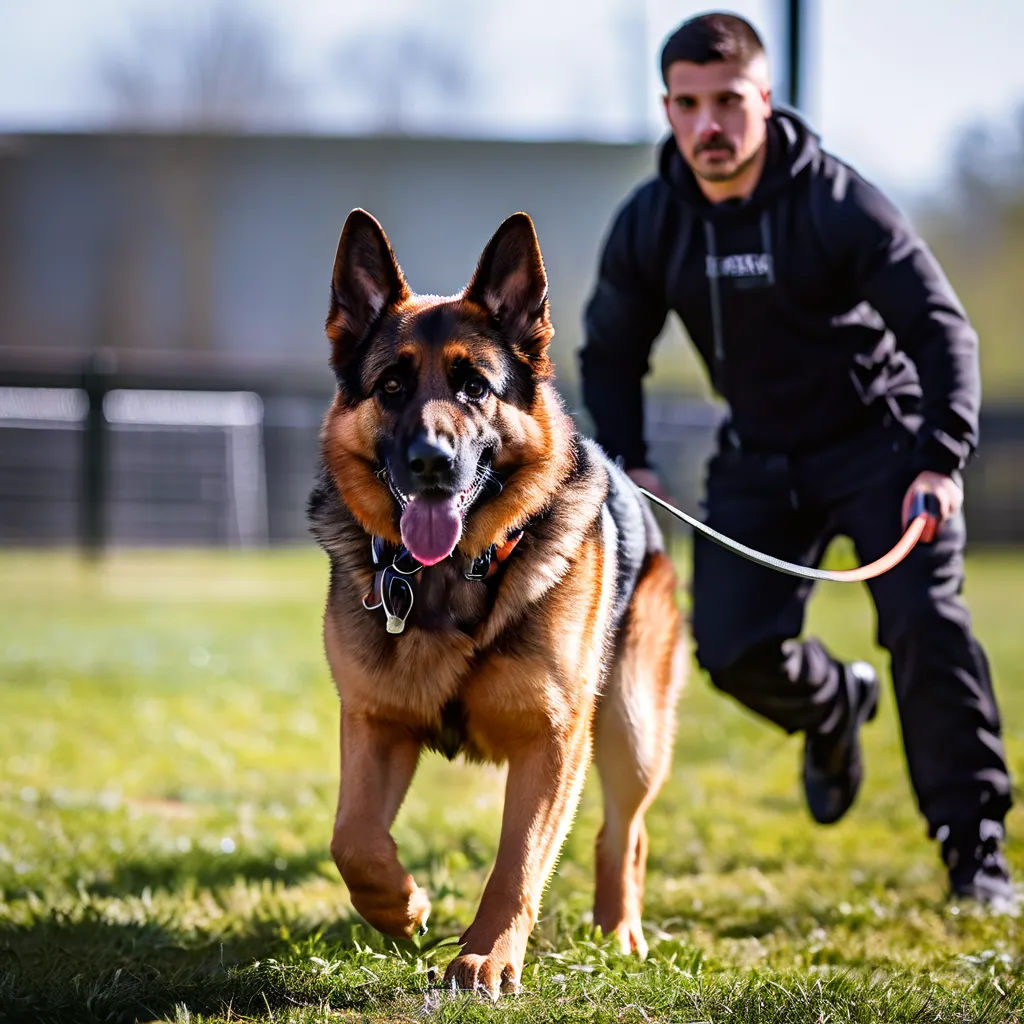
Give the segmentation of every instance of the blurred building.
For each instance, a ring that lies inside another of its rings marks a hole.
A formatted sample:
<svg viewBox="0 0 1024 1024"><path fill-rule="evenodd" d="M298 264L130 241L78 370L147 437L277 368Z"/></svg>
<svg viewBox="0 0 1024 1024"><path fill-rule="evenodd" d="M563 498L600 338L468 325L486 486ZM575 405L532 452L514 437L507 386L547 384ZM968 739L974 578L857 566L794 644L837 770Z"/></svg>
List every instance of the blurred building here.
<svg viewBox="0 0 1024 1024"><path fill-rule="evenodd" d="M350 209L360 205L382 221L414 291L443 294L456 292L468 281L482 248L503 218L522 209L535 220L549 274L559 356L567 373L579 340L579 310L594 273L599 241L616 204L654 166L650 146L458 141L454 140L141 134L22 135L5 140L0 161L0 334L3 346L83 353L98 346L119 351L173 351L221 354L248 363L321 374L328 350L323 331L331 269L341 227Z"/></svg>

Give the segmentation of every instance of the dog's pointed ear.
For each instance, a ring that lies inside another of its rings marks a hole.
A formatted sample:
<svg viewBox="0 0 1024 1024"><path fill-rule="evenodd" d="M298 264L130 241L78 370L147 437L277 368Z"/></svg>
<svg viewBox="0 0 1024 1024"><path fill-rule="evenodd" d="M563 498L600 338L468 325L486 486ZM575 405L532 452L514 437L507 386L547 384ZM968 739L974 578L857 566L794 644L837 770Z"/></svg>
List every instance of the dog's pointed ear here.
<svg viewBox="0 0 1024 1024"><path fill-rule="evenodd" d="M332 344L332 363L338 370L346 364L356 346L388 307L408 298L410 293L385 233L376 219L364 210L355 208L347 218L341 234L333 269L330 308L325 328Z"/></svg>
<svg viewBox="0 0 1024 1024"><path fill-rule="evenodd" d="M554 331L549 318L547 278L538 240L531 217L524 213L515 213L501 224L485 248L473 277L463 296L484 307L509 342L531 362L547 361L546 351Z"/></svg>

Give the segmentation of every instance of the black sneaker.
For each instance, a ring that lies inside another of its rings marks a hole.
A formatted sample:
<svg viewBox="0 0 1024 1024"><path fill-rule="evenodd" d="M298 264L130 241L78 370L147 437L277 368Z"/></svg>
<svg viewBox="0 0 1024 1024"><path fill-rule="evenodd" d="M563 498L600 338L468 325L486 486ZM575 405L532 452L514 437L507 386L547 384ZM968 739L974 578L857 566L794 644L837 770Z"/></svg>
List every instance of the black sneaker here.
<svg viewBox="0 0 1024 1024"><path fill-rule="evenodd" d="M863 765L859 734L860 727L876 716L879 696L879 682L874 668L868 663L857 661L844 666L843 677L846 687L847 699L836 723L826 726L827 732L808 732L805 743L803 769L803 781L807 804L814 819L820 824L831 824L840 820L853 804L863 777Z"/></svg>
<svg viewBox="0 0 1024 1024"><path fill-rule="evenodd" d="M1011 881L1008 864L1001 848L1004 832L1002 823L989 819L963 826L944 826L937 831L936 836L942 844L942 857L948 869L952 895L997 908L1004 905L1008 908L1017 902L1018 896Z"/></svg>

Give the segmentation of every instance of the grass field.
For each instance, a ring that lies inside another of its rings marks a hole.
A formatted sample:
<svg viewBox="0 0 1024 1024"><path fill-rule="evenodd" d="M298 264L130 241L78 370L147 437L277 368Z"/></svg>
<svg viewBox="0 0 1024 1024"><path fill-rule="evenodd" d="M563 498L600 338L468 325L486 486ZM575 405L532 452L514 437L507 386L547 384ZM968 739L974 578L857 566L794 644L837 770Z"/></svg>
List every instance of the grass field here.
<svg viewBox="0 0 1024 1024"><path fill-rule="evenodd" d="M810 824L796 783L800 743L753 719L693 674L682 703L674 772L649 816L651 855L645 916L652 952L645 964L619 955L587 925L599 793L592 778L532 940L521 994L491 1006L473 995L441 992L440 975L474 909L495 850L501 805L502 772L426 758L394 829L404 859L435 899L430 932L416 944L386 941L355 918L327 850L337 787L337 702L322 655L319 630L326 566L318 552L122 554L91 568L69 554L0 553L0 1020L519 1021L1024 1021L1024 922L946 903L944 873L909 791L891 694L865 735L869 777L849 818L828 830ZM1024 777L1024 631L1020 616L1024 554L983 553L969 559L968 598L994 667L1014 773ZM887 664L873 644L873 613L862 589L829 584L812 601L812 623L842 655ZM1014 809L1008 854L1024 878L1024 812Z"/></svg>

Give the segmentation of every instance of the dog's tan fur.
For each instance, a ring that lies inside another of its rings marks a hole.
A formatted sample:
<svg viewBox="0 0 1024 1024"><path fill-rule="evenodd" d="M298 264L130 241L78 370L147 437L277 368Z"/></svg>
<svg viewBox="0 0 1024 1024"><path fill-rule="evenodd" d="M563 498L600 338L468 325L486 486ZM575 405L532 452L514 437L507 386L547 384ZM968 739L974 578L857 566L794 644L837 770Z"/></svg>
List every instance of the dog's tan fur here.
<svg viewBox="0 0 1024 1024"><path fill-rule="evenodd" d="M389 832L423 749L452 742L469 757L509 765L498 855L477 912L445 981L491 994L516 988L544 889L573 818L589 761L595 759L602 779L605 819L598 840L594 921L626 950L646 951L640 922L647 846L643 818L669 767L684 657L671 561L659 549L646 552L619 623L612 623L621 542L607 507L610 468L594 447L577 435L551 384L546 279L532 224L524 214L509 218L488 245L472 283L453 300L412 295L378 223L361 211L352 212L339 242L328 327L339 391L323 425L323 475L311 502L312 528L332 559L331 584L324 623L325 650L341 699L342 777L331 851L358 912L385 934L410 937L426 924L430 899L403 867ZM372 585L371 535L399 544L398 504L380 474L380 445L402 428L402 416L414 416L420 428L467 443L487 433L504 490L471 508L454 555L420 573L416 620L395 637L360 602ZM498 388L472 409L445 389L452 366L469 362L490 378L523 382L515 401ZM373 392L374 379L398 358L415 367L418 404L397 414ZM463 578L466 563L524 526L526 531L493 586Z"/></svg>

